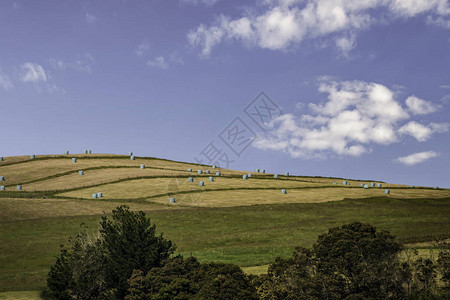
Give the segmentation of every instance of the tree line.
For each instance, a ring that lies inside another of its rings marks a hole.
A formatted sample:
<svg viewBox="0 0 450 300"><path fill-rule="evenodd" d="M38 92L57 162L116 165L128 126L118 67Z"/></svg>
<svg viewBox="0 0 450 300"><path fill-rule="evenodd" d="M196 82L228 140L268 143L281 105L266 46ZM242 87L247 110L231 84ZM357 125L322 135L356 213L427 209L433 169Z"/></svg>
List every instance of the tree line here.
<svg viewBox="0 0 450 300"><path fill-rule="evenodd" d="M311 249L296 247L291 258L278 258L270 265L266 274L258 275L246 275L238 265L212 262L203 264L194 257L185 258L174 254L176 247L171 241L156 233L156 227L143 212L132 212L125 204L114 209L111 217L103 216L100 223L100 229L97 237L91 237L84 226L76 237L70 239L68 248L62 245L58 257L48 273L46 290L42 293L43 299L125 299L129 300L202 299L344 299L350 300L365 299L450 299L450 249L444 247L435 261L428 258L420 258L406 261L398 258L402 247L388 231L378 231L372 225L355 222L338 227L330 228L328 232L319 236Z"/></svg>

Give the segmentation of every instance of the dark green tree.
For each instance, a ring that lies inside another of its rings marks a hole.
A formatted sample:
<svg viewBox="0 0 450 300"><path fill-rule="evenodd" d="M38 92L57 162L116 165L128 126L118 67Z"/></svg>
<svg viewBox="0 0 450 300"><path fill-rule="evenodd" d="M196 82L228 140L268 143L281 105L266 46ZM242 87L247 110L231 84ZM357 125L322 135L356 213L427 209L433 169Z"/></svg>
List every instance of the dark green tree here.
<svg viewBox="0 0 450 300"><path fill-rule="evenodd" d="M326 234L320 235L312 250L299 247L295 249L292 258L286 259L279 258L270 266L267 274L255 282L261 299L381 299L401 299L406 297L406 289L399 273L400 266L397 260L397 255L401 249L400 245L396 243L394 237L387 232L379 232L371 225L355 222L339 227L331 228ZM403 274L405 278L411 278L407 274Z"/></svg>
<svg viewBox="0 0 450 300"><path fill-rule="evenodd" d="M104 215L100 224L100 233L102 244L106 252L105 263L106 282L109 287L117 289L116 295L121 299L125 296L129 287L127 281L130 277L134 269L139 269L147 273L151 268L161 266L162 261L166 259L173 253L175 248L171 241L164 239L162 234L156 236L156 225L152 225L149 218L147 218L144 212L131 212L127 206L121 206L113 210L112 220Z"/></svg>
<svg viewBox="0 0 450 300"><path fill-rule="evenodd" d="M151 224L150 219L146 217L145 212L132 212L126 205L115 208L111 217L103 216L100 225L99 238L91 239L86 230L82 231L76 238L70 240L71 247L67 249L62 248L55 264L51 268L48 276L47 285L48 289L43 295L50 299L123 299L127 293L129 287L127 281L134 269L139 269L146 274L151 268L161 266L162 262L172 254L175 248L170 241L164 239L162 235L156 235L156 226Z"/></svg>
<svg viewBox="0 0 450 300"><path fill-rule="evenodd" d="M237 266L232 264L212 263L205 264L199 263L193 256L185 260L181 257L177 257L172 259L167 260L163 266L159 268L153 268L145 277L142 271L135 271L129 281L130 286L129 295L125 298L128 300L136 300L153 299L164 300L175 299L179 300L186 299L257 299L256 292L247 275Z"/></svg>
<svg viewBox="0 0 450 300"><path fill-rule="evenodd" d="M342 226L329 229L328 233L319 236L313 248L317 262L317 268L320 273L329 275L338 274L345 279L347 289L350 294L362 295L371 298L383 298L394 297L393 294L397 289L401 292L401 283L396 281L397 275L392 271L398 268L397 259L398 254L401 250L401 246L395 241L395 237L385 231L377 231L375 227L358 222L354 222Z"/></svg>

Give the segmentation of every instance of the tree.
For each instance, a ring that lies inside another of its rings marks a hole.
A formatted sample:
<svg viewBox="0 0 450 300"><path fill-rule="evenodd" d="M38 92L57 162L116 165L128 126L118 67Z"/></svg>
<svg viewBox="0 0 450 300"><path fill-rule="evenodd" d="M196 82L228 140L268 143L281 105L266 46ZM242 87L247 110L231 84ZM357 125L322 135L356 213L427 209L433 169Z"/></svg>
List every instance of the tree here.
<svg viewBox="0 0 450 300"><path fill-rule="evenodd" d="M127 281L135 268L141 270L146 274L151 268L161 266L162 262L172 254L175 248L170 241L164 239L162 235L156 236L156 226L151 224L150 219L146 217L145 212L131 212L127 206L123 205L113 210L111 219L103 215L100 225L99 237L95 240L90 237L85 229L74 239L70 239L70 249L62 248L55 264L51 267L47 281L48 290L44 294L47 298L58 299L123 299L127 293L129 287Z"/></svg>
<svg viewBox="0 0 450 300"><path fill-rule="evenodd" d="M350 294L361 294L367 297L382 297L383 293L387 298L394 287L385 285L396 284L394 274L392 270L397 261L397 255L401 250L401 246L395 241L395 237L385 231L378 232L372 225L355 222L341 226L329 229L328 233L319 236L317 241L313 247L317 262L318 271L324 274L339 274L345 279L348 290ZM390 289L389 293L386 289Z"/></svg>
<svg viewBox="0 0 450 300"><path fill-rule="evenodd" d="M105 262L106 281L108 286L117 289L116 295L121 299L125 296L129 287L127 281L130 277L134 269L139 269L147 273L151 268L161 266L162 261L166 259L174 252L175 248L171 241L164 239L162 234L156 236L156 225L152 225L149 218L141 211L136 213L129 210L128 206L121 206L113 210L112 220L103 215L100 225L100 233L102 240L102 247L104 247L106 253Z"/></svg>
<svg viewBox="0 0 450 300"><path fill-rule="evenodd" d="M167 260L163 266L158 268L153 268L145 277L142 271L135 271L129 281L130 286L129 295L125 298L128 300L139 300L156 299L160 300L179 299L257 299L256 291L251 284L248 277L238 266L231 264L213 263L203 264L198 262L196 258L190 257L185 260L181 257L177 257L172 259Z"/></svg>
<svg viewBox="0 0 450 300"><path fill-rule="evenodd" d="M363 299L367 298L374 299L401 299L406 295L406 291L398 273L399 265L396 258L401 248L399 244L395 242L395 238L387 232L378 232L375 227L357 222L329 229L328 233L319 236L312 250L299 247L295 249L292 258L286 259L278 258L274 264L270 265L268 273L263 279L255 282L261 299Z"/></svg>

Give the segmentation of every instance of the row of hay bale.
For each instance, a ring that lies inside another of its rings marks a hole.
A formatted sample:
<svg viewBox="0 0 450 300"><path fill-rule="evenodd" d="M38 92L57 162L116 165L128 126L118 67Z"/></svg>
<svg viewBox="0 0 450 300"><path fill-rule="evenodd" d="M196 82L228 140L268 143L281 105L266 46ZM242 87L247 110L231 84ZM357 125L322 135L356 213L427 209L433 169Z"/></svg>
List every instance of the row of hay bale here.
<svg viewBox="0 0 450 300"><path fill-rule="evenodd" d="M102 198L103 197L103 193L101 192L97 192L99 193L93 193L92 196L93 199Z"/></svg>
<svg viewBox="0 0 450 300"><path fill-rule="evenodd" d="M211 171L209 170L197 170L197 174L200 175L204 174L202 173L207 174L211 174ZM218 171L214 174L217 176L221 176L221 172ZM193 172L193 169L190 168L186 170L189 172Z"/></svg>
<svg viewBox="0 0 450 300"><path fill-rule="evenodd" d="M17 185L16 188L16 190L22 190L22 185ZM0 186L0 191L5 191L6 189L6 187L4 186Z"/></svg>

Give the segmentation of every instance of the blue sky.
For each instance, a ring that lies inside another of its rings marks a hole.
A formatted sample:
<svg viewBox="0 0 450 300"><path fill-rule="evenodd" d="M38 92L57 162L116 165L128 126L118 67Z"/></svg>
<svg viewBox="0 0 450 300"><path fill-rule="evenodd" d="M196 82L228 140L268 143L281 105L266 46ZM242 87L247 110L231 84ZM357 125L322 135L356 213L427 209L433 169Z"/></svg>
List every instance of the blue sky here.
<svg viewBox="0 0 450 300"><path fill-rule="evenodd" d="M20 1L0 2L0 77L1 129L0 156L34 154L81 153L85 148L97 153L129 153L193 162L216 163L236 169L264 169L268 172L381 180L403 184L450 187L449 130L450 94L450 3L445 0L379 0L357 1L331 0L266 0L244 1L202 0Z"/></svg>

